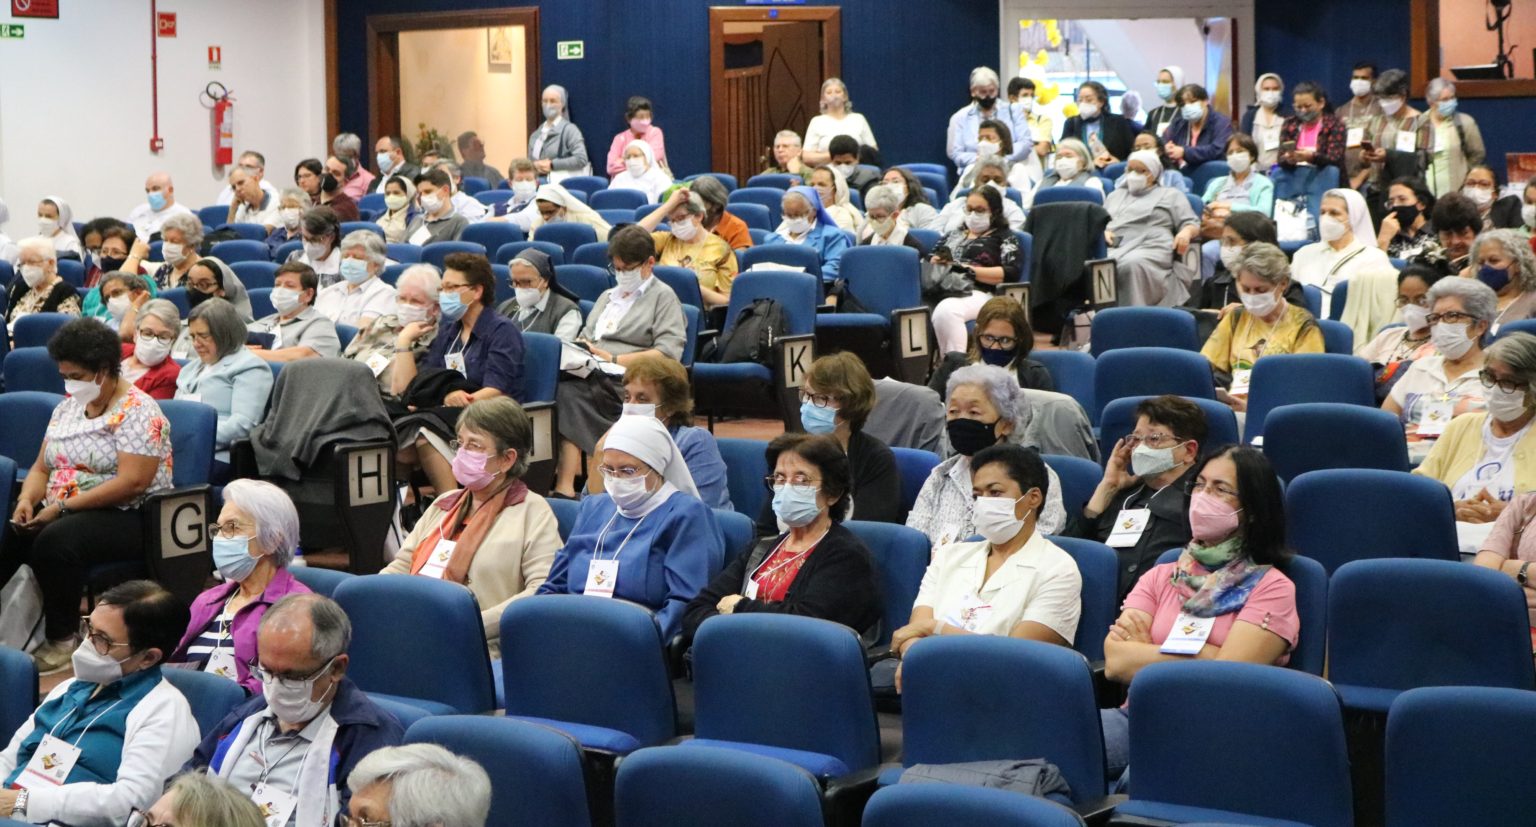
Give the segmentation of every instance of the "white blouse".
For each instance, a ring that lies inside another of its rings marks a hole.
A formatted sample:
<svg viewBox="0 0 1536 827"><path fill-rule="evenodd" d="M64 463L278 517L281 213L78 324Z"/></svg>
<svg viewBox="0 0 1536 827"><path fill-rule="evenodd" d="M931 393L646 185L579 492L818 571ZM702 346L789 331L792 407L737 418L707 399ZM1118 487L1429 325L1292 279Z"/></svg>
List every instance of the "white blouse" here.
<svg viewBox="0 0 1536 827"><path fill-rule="evenodd" d="M1052 629L1069 643L1074 639L1081 613L1082 578L1073 558L1037 531L988 578L984 578L990 543L983 541L956 543L936 548L922 581L914 606L929 606L937 619L978 634L1007 635L1019 622L1032 621Z"/></svg>

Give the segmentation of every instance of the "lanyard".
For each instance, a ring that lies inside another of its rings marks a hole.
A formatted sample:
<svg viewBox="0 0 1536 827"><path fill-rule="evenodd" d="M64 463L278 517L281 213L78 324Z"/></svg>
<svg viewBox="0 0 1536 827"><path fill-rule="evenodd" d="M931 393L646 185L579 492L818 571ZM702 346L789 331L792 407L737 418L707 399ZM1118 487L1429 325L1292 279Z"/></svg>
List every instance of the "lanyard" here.
<svg viewBox="0 0 1536 827"><path fill-rule="evenodd" d="M104 710L96 715L85 727L72 743L73 746L78 746L79 742L94 724L101 718L122 702L123 698L120 698ZM49 732L49 736L53 737L58 728L75 715L78 710L77 708L71 708L68 713L57 722Z"/></svg>
<svg viewBox="0 0 1536 827"><path fill-rule="evenodd" d="M617 510L599 534L597 545L593 555L594 560L602 561L603 548L606 536L610 528L619 515ZM625 545L633 534L637 530L650 512L640 518L624 537L619 546L614 552L610 560L617 560Z"/></svg>
<svg viewBox="0 0 1536 827"><path fill-rule="evenodd" d="M266 783L267 778L279 763L300 746L309 744L298 731L293 734L297 742L291 746L274 762L267 762L266 747L269 739L264 738L259 741L257 746L259 759L262 765L262 770L256 782L252 786L253 790ZM274 737L282 735L274 718L264 719L263 724L271 723ZM306 751L298 771L298 777L302 777L303 770L308 758L308 750L306 745Z"/></svg>

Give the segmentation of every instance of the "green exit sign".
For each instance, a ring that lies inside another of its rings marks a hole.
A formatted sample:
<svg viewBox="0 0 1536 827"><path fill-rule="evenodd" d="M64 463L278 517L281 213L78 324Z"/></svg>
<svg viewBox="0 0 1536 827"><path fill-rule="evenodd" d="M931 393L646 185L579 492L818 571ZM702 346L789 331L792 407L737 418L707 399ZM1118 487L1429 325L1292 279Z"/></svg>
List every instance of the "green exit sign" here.
<svg viewBox="0 0 1536 827"><path fill-rule="evenodd" d="M23 39L25 35L25 27L21 24L0 24L0 38Z"/></svg>
<svg viewBox="0 0 1536 827"><path fill-rule="evenodd" d="M584 58L584 41L576 40L578 41L561 41L557 42L557 59L562 60L579 60Z"/></svg>

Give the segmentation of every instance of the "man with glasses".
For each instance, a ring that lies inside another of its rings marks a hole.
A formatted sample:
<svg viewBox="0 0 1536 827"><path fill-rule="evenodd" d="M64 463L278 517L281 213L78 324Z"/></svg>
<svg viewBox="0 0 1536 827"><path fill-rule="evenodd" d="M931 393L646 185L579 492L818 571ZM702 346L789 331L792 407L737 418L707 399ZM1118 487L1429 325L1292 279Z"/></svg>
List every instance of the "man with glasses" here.
<svg viewBox="0 0 1536 827"><path fill-rule="evenodd" d="M174 648L188 621L188 610L168 590L149 580L122 583L100 595L89 617L80 619L82 643L73 655L74 677L59 684L16 732L0 756L0 771L5 774L4 789L0 791L0 814L25 823L122 824L134 808L147 808L158 798L165 783L192 754L199 729L184 695L162 678L161 662Z"/></svg>
<svg viewBox="0 0 1536 827"><path fill-rule="evenodd" d="M1071 522L1068 534L1105 543L1116 550L1119 566L1117 603L1125 599L1141 575L1153 566L1162 552L1187 545L1191 537L1188 519L1191 474L1207 436L1207 419L1198 404L1178 396L1166 395L1143 400L1137 407L1135 430L1118 441L1108 459L1104 475L1078 520Z"/></svg>
<svg viewBox="0 0 1536 827"><path fill-rule="evenodd" d="M352 769L367 753L402 742L404 732L395 718L378 707L346 677L351 626L342 608L329 598L315 594L295 594L278 601L263 617L258 633L258 659L250 670L262 683L263 691L231 712L198 747L190 765L228 780L260 806L268 824L330 825L343 810L350 795L346 785Z"/></svg>
<svg viewBox="0 0 1536 827"><path fill-rule="evenodd" d="M280 197L278 189L265 179L265 159L262 153L252 150L247 150L240 155L235 169L242 171L255 180L262 191L270 195L273 204L277 203ZM235 200L236 192L232 182L222 189L214 203L220 206L228 206Z"/></svg>

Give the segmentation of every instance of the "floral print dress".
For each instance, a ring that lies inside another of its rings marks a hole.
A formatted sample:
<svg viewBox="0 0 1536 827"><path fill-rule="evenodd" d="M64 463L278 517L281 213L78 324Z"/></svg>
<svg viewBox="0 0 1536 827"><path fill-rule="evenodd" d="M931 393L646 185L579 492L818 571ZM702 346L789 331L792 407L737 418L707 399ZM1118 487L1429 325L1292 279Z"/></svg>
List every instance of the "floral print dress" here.
<svg viewBox="0 0 1536 827"><path fill-rule="evenodd" d="M55 408L48 426L43 453L48 471L46 503L51 504L66 500L113 479L118 471L118 455L123 453L157 458L159 462L154 478L145 495L172 488L172 458L170 424L154 400L137 387L131 387L108 411L95 418L86 417L85 406L69 396ZM144 500L143 496L119 507L126 509L137 507Z"/></svg>

